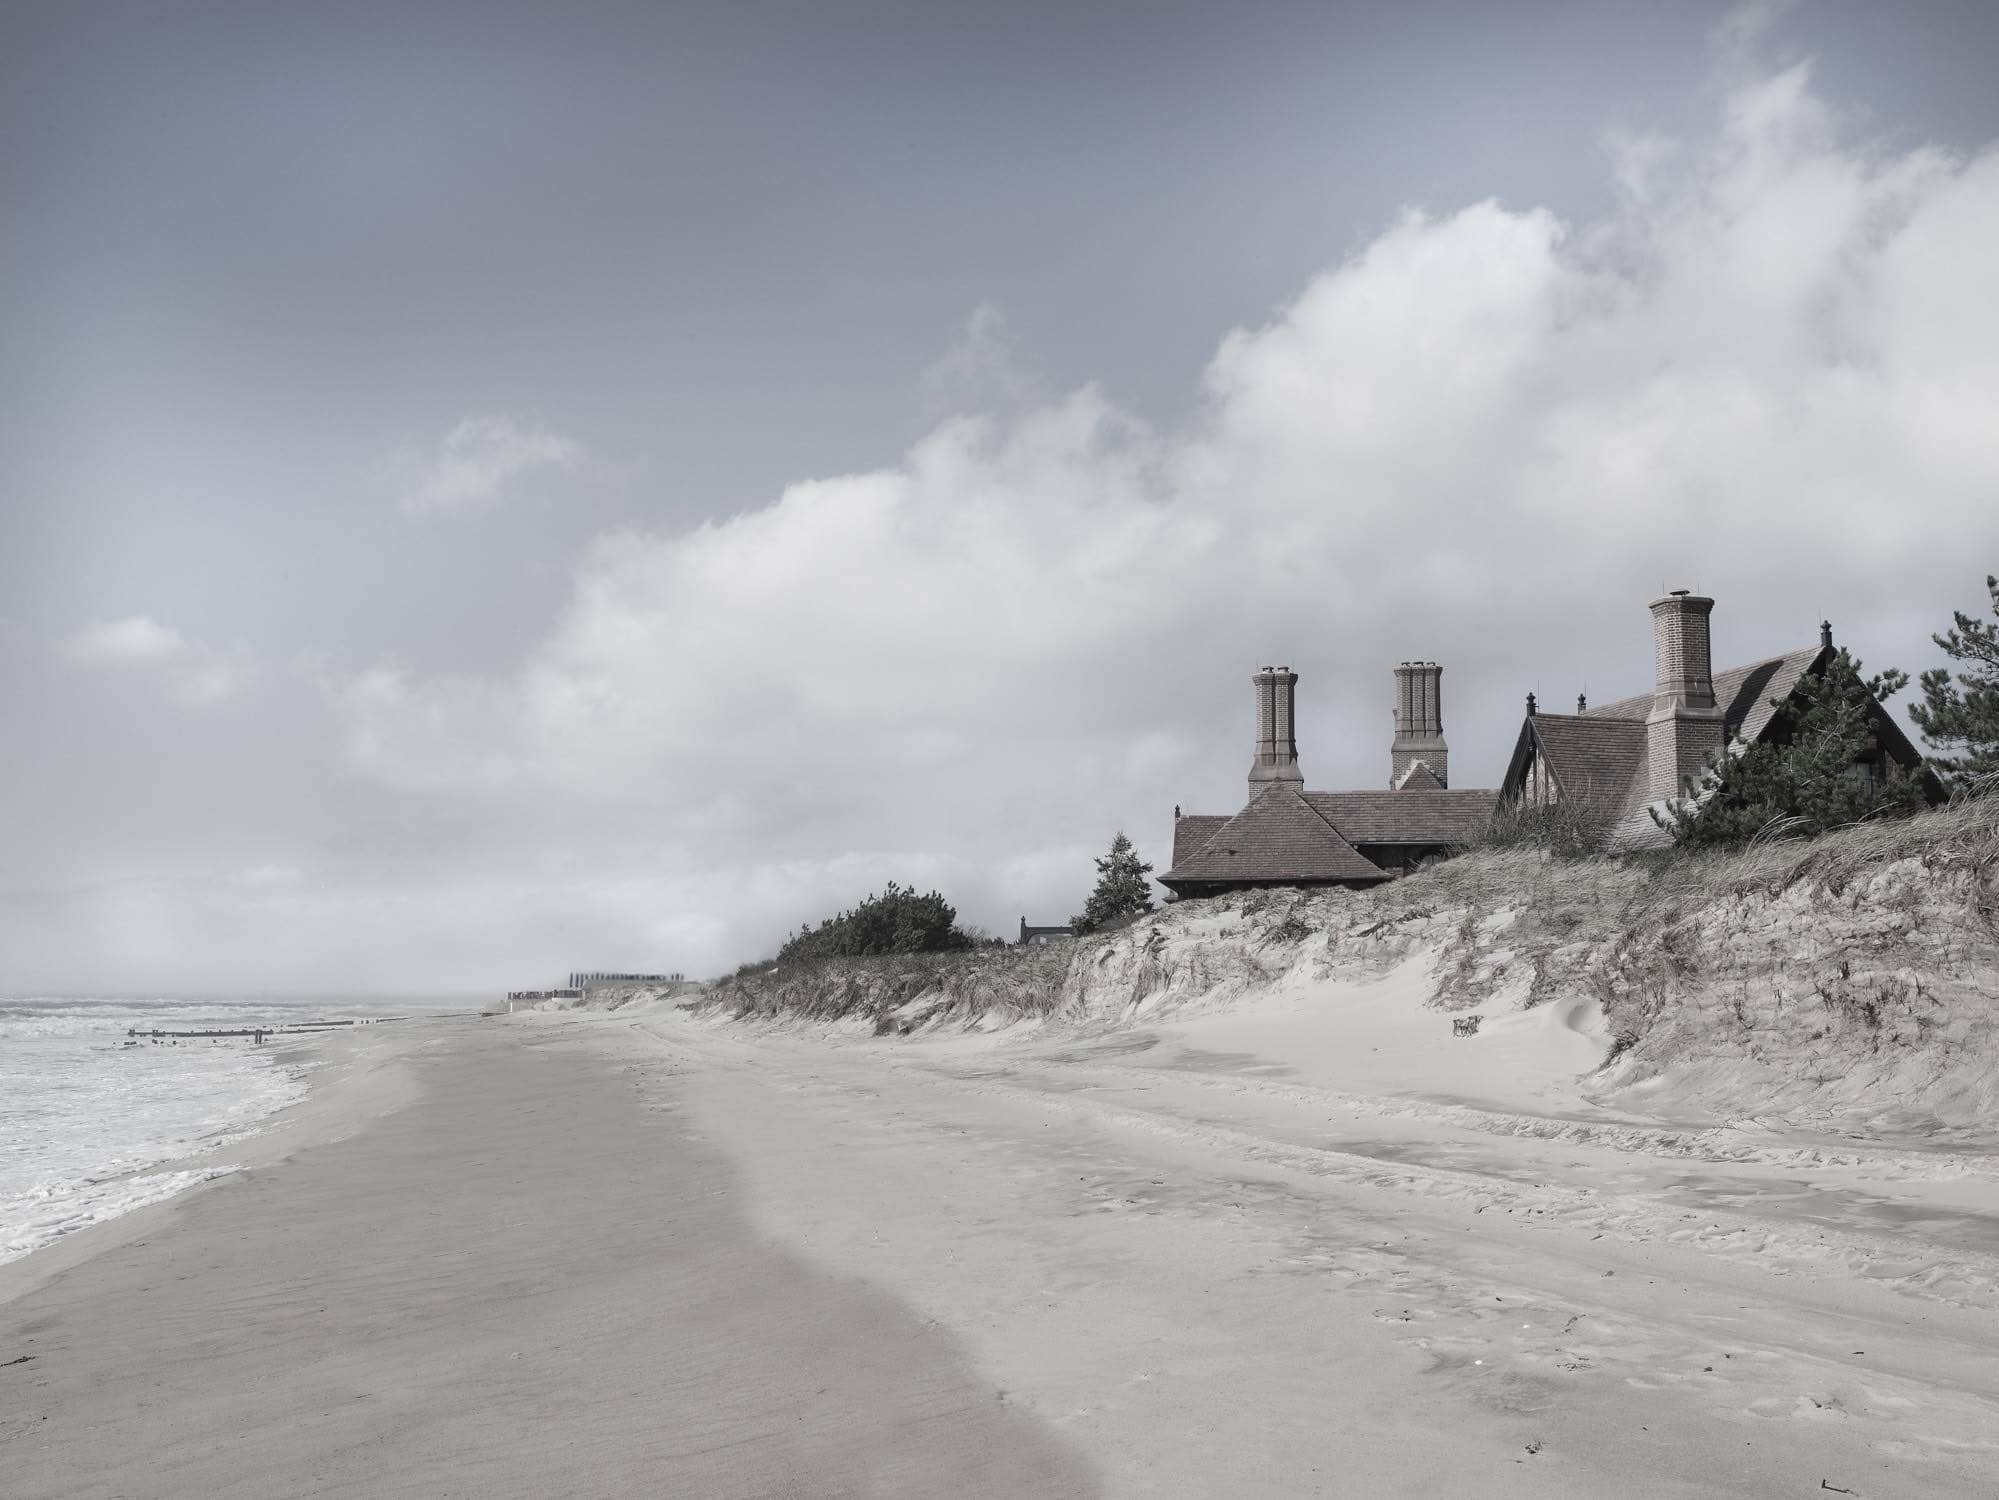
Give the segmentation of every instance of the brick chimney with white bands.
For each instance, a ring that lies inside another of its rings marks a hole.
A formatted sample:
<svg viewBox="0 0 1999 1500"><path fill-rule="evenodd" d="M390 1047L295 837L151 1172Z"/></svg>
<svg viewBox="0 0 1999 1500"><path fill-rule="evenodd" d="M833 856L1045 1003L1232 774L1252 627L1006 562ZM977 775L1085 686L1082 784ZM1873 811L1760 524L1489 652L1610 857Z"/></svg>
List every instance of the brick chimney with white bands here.
<svg viewBox="0 0 1999 1500"><path fill-rule="evenodd" d="M1254 759L1248 775L1248 797L1252 802L1272 784L1289 783L1302 789L1303 777L1298 765L1295 737L1295 686L1299 678L1286 667L1266 667L1252 678L1257 704L1256 743Z"/></svg>
<svg viewBox="0 0 1999 1500"><path fill-rule="evenodd" d="M1418 764L1426 765L1439 782L1448 786L1448 753L1441 718L1441 666L1434 662L1403 662L1394 668L1396 684L1390 787L1398 790Z"/></svg>
<svg viewBox="0 0 1999 1500"><path fill-rule="evenodd" d="M1653 801L1683 796L1724 748L1724 709L1716 703L1712 679L1709 619L1715 600L1678 589L1649 604L1654 624L1655 658L1655 691L1647 722L1649 775L1648 798Z"/></svg>

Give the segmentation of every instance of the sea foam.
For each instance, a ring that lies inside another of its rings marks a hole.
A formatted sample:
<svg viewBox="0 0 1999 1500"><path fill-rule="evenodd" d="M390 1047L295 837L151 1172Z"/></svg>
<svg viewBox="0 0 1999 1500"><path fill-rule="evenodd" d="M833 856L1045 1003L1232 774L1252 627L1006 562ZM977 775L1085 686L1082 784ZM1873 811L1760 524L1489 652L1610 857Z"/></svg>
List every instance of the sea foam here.
<svg viewBox="0 0 1999 1500"><path fill-rule="evenodd" d="M149 1174L147 1168L202 1154L253 1130L268 1116L304 1097L304 1072L244 1039L127 1045L127 1028L272 1025L302 1019L299 1012L267 1003L29 999L0 1001L0 1263L19 1258L59 1237L170 1195L225 1169L195 1165Z"/></svg>

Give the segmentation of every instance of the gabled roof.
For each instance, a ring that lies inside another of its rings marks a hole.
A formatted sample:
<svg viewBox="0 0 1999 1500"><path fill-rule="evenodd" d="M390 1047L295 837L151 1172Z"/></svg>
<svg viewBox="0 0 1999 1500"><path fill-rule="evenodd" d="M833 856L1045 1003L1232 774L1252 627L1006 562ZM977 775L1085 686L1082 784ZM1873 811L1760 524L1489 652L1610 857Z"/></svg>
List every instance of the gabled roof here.
<svg viewBox="0 0 1999 1500"><path fill-rule="evenodd" d="M1517 791L1516 777L1525 770L1526 750L1537 744L1563 796L1615 811L1624 808L1634 787L1643 783L1647 760L1647 730L1642 718L1635 720L1616 717L1536 714L1527 719L1521 746L1507 775L1507 790Z"/></svg>
<svg viewBox="0 0 1999 1500"><path fill-rule="evenodd" d="M1508 795L1519 794L1532 750L1538 746L1563 795L1599 805L1617 818L1605 846L1612 852L1659 846L1671 840L1648 812L1650 780L1646 720L1654 699L1649 693L1597 706L1577 716L1536 714L1526 720L1502 789ZM1714 674L1715 699L1724 710L1727 743L1757 743L1771 730L1780 709L1807 675L1820 669L1833 653L1830 646L1820 644ZM1892 718L1876 705L1871 715L1877 737L1888 755L1912 769L1921 765L1921 756Z"/></svg>
<svg viewBox="0 0 1999 1500"><path fill-rule="evenodd" d="M1426 762L1419 760L1413 764L1409 770L1395 786L1393 790L1444 790L1444 784L1435 774Z"/></svg>
<svg viewBox="0 0 1999 1500"><path fill-rule="evenodd" d="M1289 883L1386 880L1390 875L1361 855L1291 784L1277 782L1224 824L1190 859L1178 858L1180 840L1176 826L1176 856L1174 868L1159 878L1167 885L1250 882Z"/></svg>
<svg viewBox="0 0 1999 1500"><path fill-rule="evenodd" d="M1508 795L1518 794L1532 751L1538 747L1563 796L1589 802L1633 823L1634 835L1643 833L1636 820L1643 817L1649 785L1646 721L1654 700L1648 692L1590 708L1578 715L1536 714L1527 719L1502 788ZM1768 730L1776 713L1775 702L1787 698L1804 676L1818 665L1827 648L1817 645L1714 673L1715 700L1724 710L1726 739L1754 742Z"/></svg>
<svg viewBox="0 0 1999 1500"><path fill-rule="evenodd" d="M1356 845L1391 844L1447 846L1466 842L1496 806L1498 794L1494 789L1423 790L1406 781L1400 791L1304 792L1305 801L1347 840Z"/></svg>
<svg viewBox="0 0 1999 1500"><path fill-rule="evenodd" d="M1754 743L1767 728L1775 712L1771 700L1788 697L1802 677L1817 664L1822 654L1830 654L1827 647L1813 646L1713 674L1713 684L1717 703L1724 707L1727 737L1731 740L1739 737ZM1581 718L1645 721L1654 699L1650 692L1586 710Z"/></svg>
<svg viewBox="0 0 1999 1500"><path fill-rule="evenodd" d="M1185 815L1175 820L1172 864L1176 868L1189 861L1212 840L1215 834L1232 820L1228 815Z"/></svg>

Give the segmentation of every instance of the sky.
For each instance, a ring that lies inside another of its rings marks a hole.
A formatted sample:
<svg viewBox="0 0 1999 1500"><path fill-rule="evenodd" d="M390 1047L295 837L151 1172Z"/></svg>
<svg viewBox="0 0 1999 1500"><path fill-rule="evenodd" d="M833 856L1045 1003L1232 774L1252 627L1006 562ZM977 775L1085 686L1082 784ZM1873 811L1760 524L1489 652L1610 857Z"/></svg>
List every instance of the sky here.
<svg viewBox="0 0 1999 1500"><path fill-rule="evenodd" d="M1166 868L1173 811L1234 811L1251 755L1251 672L1292 665L1308 785L1385 785L1394 662L1439 660L1454 786L1497 784L1531 689L1550 707L1649 687L1649 599L1670 586L1713 594L1717 667L1811 643L1821 617L1872 667L1935 665L1930 639L1999 567L1999 13L1989 4L1272 4L436 5L7 6L0 18L0 994L473 993L548 983L575 969L724 971L891 880L938 888L994 933L1077 912L1114 831Z"/></svg>

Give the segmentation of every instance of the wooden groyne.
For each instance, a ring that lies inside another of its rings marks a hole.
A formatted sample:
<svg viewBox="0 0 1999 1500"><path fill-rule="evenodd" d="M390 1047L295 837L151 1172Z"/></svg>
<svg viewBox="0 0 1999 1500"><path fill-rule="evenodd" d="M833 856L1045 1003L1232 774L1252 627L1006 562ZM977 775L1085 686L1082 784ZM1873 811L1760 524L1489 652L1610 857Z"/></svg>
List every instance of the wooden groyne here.
<svg viewBox="0 0 1999 1500"><path fill-rule="evenodd" d="M132 1042L142 1039L176 1041L183 1039L252 1038L254 1045L262 1045L266 1037L311 1034L362 1024L375 1024L406 1019L402 1017L379 1017L360 1022L353 1020L320 1020L285 1024L280 1026L235 1028L128 1028L127 1037Z"/></svg>

